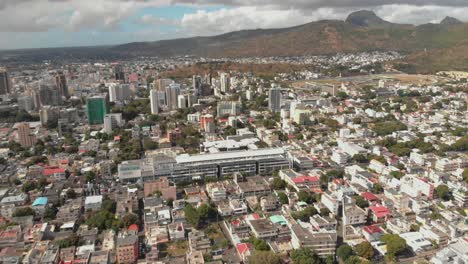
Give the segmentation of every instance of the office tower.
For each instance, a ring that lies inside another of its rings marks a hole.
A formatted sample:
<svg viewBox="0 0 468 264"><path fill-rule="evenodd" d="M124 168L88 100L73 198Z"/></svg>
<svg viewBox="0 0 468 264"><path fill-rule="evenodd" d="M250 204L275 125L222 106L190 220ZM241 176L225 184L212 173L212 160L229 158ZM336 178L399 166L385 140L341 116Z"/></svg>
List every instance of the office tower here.
<svg viewBox="0 0 468 264"><path fill-rule="evenodd" d="M86 103L86 111L88 119L89 124L93 125L96 124L103 124L104 122L104 116L109 113L108 105L105 96L95 96L87 98Z"/></svg>
<svg viewBox="0 0 468 264"><path fill-rule="evenodd" d="M268 104L270 111L275 112L273 113L280 112L281 108L281 90L278 88L271 88L269 91Z"/></svg>
<svg viewBox="0 0 468 264"><path fill-rule="evenodd" d="M64 97L68 99L70 97L69 94L67 82L65 74L62 72L58 72L55 76L55 80L56 88L58 89L60 97Z"/></svg>
<svg viewBox="0 0 468 264"><path fill-rule="evenodd" d="M111 84L109 87L109 98L110 102L122 102L131 98L131 94L130 87L128 84Z"/></svg>
<svg viewBox="0 0 468 264"><path fill-rule="evenodd" d="M200 125L201 129L205 130L206 131L208 124L212 123L213 125L214 123L214 119L213 115L209 114L204 114L206 115L201 116L200 121Z"/></svg>
<svg viewBox="0 0 468 264"><path fill-rule="evenodd" d="M176 84L170 84L166 89L166 104L169 110L172 110L177 109L178 103L178 97L180 93L180 85Z"/></svg>
<svg viewBox="0 0 468 264"><path fill-rule="evenodd" d="M170 85L174 83L174 81L170 79L156 79L154 85L155 89L159 91L166 91L166 88Z"/></svg>
<svg viewBox="0 0 468 264"><path fill-rule="evenodd" d="M217 114L219 118L219 116L230 115L236 115L240 113L240 110L241 106L239 102L235 101L219 101L217 105Z"/></svg>
<svg viewBox="0 0 468 264"><path fill-rule="evenodd" d="M56 89L53 87L48 86L44 85L40 85L39 90L33 92L34 96L35 102L36 107L39 108L44 105L51 105L56 106L61 104L62 102L62 98L59 93L58 89Z"/></svg>
<svg viewBox="0 0 468 264"><path fill-rule="evenodd" d="M153 89L151 90L150 91L150 98L151 114L155 115L159 113L159 98L158 91Z"/></svg>
<svg viewBox="0 0 468 264"><path fill-rule="evenodd" d="M221 92L225 93L229 91L230 87L230 77L228 73L221 73L220 76L220 88Z"/></svg>
<svg viewBox="0 0 468 264"><path fill-rule="evenodd" d="M111 114L106 114L104 118L104 131L109 134L112 133L113 130L119 127L123 124L122 115L122 113L113 113Z"/></svg>
<svg viewBox="0 0 468 264"><path fill-rule="evenodd" d="M179 109L186 108L187 106L187 101L184 95L179 95L178 98L178 107Z"/></svg>
<svg viewBox="0 0 468 264"><path fill-rule="evenodd" d="M254 92L253 91L249 89L249 90L246 91L246 99L250 101L250 100L254 100L253 99Z"/></svg>
<svg viewBox="0 0 468 264"><path fill-rule="evenodd" d="M119 81L125 82L125 75L122 65L115 65L114 69L115 77L116 80Z"/></svg>
<svg viewBox="0 0 468 264"><path fill-rule="evenodd" d="M11 81L9 75L9 74L5 68L0 68L0 95L3 95L11 93Z"/></svg>
<svg viewBox="0 0 468 264"><path fill-rule="evenodd" d="M28 112L33 110L34 108L34 101L32 97L30 96L22 96L18 98L18 105L19 109L23 110L28 111Z"/></svg>
<svg viewBox="0 0 468 264"><path fill-rule="evenodd" d="M197 95L193 94L188 94L187 101L187 103L188 107L192 107L193 105L197 103Z"/></svg>
<svg viewBox="0 0 468 264"><path fill-rule="evenodd" d="M19 143L22 147L27 147L27 148L31 147L35 145L37 140L36 141L36 136L32 134L28 123L20 123L17 127L17 136Z"/></svg>
<svg viewBox="0 0 468 264"><path fill-rule="evenodd" d="M40 121L43 126L46 126L52 122L57 122L58 118L59 120L60 109L57 107L46 105L44 106L42 106L39 112L40 117Z"/></svg>
<svg viewBox="0 0 468 264"><path fill-rule="evenodd" d="M197 95L201 95L202 93L202 78L199 76L193 75L192 80L193 85L193 89Z"/></svg>

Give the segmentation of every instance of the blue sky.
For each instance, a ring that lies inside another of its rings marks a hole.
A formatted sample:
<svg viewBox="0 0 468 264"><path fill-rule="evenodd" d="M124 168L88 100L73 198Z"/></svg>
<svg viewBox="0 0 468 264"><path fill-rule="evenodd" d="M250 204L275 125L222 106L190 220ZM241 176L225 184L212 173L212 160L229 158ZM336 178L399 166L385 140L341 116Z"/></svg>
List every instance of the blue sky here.
<svg viewBox="0 0 468 264"><path fill-rule="evenodd" d="M0 49L38 48L43 47L78 46L118 44L139 41L151 41L184 37L214 35L244 29L288 27L323 19L345 19L350 12L363 9L373 10L384 19L395 22L419 24L430 22L436 23L448 15L468 22L468 1L452 0L0 0Z"/></svg>

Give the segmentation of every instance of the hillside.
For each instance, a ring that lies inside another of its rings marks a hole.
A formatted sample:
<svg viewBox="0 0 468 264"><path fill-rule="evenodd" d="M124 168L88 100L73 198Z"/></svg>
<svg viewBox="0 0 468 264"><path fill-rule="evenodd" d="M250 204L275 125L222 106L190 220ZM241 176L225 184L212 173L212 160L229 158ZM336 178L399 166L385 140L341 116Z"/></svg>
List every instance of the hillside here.
<svg viewBox="0 0 468 264"><path fill-rule="evenodd" d="M440 24L428 24L417 26L391 23L380 18L370 11L359 11L349 15L345 21L331 20L319 21L285 29L249 30L229 33L211 37L199 37L151 42L134 43L113 47L112 51L122 54L131 55L158 56L191 55L217 57L260 56L280 56L319 55L343 52L356 52L380 50L384 51L393 50L409 53L417 52L427 49L453 48L468 39L468 23L458 23L454 18L447 18Z"/></svg>
<svg viewBox="0 0 468 264"><path fill-rule="evenodd" d="M426 24L417 26L393 23L383 20L371 11L360 11L350 14L346 20L323 20L288 28L245 30L208 37L198 37L158 41L154 42L140 42L104 47L55 48L12 51L0 51L0 62L12 64L30 61L57 60L69 60L110 59L114 60L130 58L137 56L152 56L165 57L191 55L209 57L248 57L321 55L370 51L398 51L409 55L406 61L398 62L413 71L458 70L467 69L468 24L451 17L447 17L437 24Z"/></svg>

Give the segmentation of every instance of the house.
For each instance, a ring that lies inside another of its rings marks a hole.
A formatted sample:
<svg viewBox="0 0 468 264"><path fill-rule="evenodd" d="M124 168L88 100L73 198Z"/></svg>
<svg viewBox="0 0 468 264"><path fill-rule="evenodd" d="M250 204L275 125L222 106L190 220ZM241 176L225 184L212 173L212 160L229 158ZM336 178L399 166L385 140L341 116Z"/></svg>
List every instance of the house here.
<svg viewBox="0 0 468 264"><path fill-rule="evenodd" d="M362 233L366 240L370 242L379 241L382 235L385 234L383 229L377 225L370 225L372 226L367 226L363 227L362 232Z"/></svg>
<svg viewBox="0 0 468 264"><path fill-rule="evenodd" d="M242 261L245 263L248 263L249 259L249 258L251 255L251 251L253 247L250 243L240 243L236 245L236 249L237 253Z"/></svg>
<svg viewBox="0 0 468 264"><path fill-rule="evenodd" d="M186 261L187 259L187 264L203 264L205 263L203 255L203 252L199 251L192 251L188 253L187 252Z"/></svg>
<svg viewBox="0 0 468 264"><path fill-rule="evenodd" d="M36 214L40 215L44 214L45 211L47 207L48 203L48 198L46 197L39 197L33 202L32 206L33 210L37 213Z"/></svg>
<svg viewBox="0 0 468 264"><path fill-rule="evenodd" d="M248 208L245 202L241 200L237 199L232 199L230 200L229 201L229 205L233 213L236 215L246 214L248 212Z"/></svg>
<svg viewBox="0 0 468 264"><path fill-rule="evenodd" d="M184 240L185 238L185 231L184 224L182 223L174 223L168 225L168 228L170 240Z"/></svg>
<svg viewBox="0 0 468 264"><path fill-rule="evenodd" d="M260 200L260 205L263 211L273 211L277 209L280 204L276 196L270 195L266 196L263 196Z"/></svg>
<svg viewBox="0 0 468 264"><path fill-rule="evenodd" d="M153 181L146 181L144 184L144 196L147 197L152 195L157 192L161 192L161 196L166 200L170 199L175 200L177 199L176 194L176 186L169 181L166 177L162 177L158 179Z"/></svg>
<svg viewBox="0 0 468 264"><path fill-rule="evenodd" d="M429 250L433 248L432 244L429 240L425 239L421 233L417 232L407 232L409 233L404 233L400 234L400 237L404 239L409 247L413 250L412 251L416 253Z"/></svg>
<svg viewBox="0 0 468 264"><path fill-rule="evenodd" d="M361 208L354 204L348 204L343 206L343 224L346 225L361 225L366 223L367 221L367 211Z"/></svg>
<svg viewBox="0 0 468 264"><path fill-rule="evenodd" d="M91 210L92 211L97 211L101 209L103 197L102 195L97 195L93 196L87 196L85 199L85 211Z"/></svg>
<svg viewBox="0 0 468 264"><path fill-rule="evenodd" d="M382 223L390 219L392 215L390 211L387 207L380 205L376 205L374 206L370 206L369 209L370 215L372 219L375 223Z"/></svg>
<svg viewBox="0 0 468 264"><path fill-rule="evenodd" d="M117 238L116 244L116 248L117 262L120 264L133 264L137 262L139 253L138 240L138 236L134 235L119 234Z"/></svg>
<svg viewBox="0 0 468 264"><path fill-rule="evenodd" d="M278 231L277 227L273 224L273 222L268 219L254 219L256 220L251 220L247 221L251 229L254 236L259 239L268 240L272 239L276 237L278 233Z"/></svg>
<svg viewBox="0 0 468 264"><path fill-rule="evenodd" d="M336 231L332 231L312 232L296 223L292 223L290 226L291 230L291 243L294 249L305 248L309 248L315 251L319 256L324 257L335 254L337 239L337 235Z"/></svg>
<svg viewBox="0 0 468 264"><path fill-rule="evenodd" d="M196 230L191 231L188 236L189 246L191 251L200 251L204 253L206 253L210 252L211 248L211 242L204 232Z"/></svg>

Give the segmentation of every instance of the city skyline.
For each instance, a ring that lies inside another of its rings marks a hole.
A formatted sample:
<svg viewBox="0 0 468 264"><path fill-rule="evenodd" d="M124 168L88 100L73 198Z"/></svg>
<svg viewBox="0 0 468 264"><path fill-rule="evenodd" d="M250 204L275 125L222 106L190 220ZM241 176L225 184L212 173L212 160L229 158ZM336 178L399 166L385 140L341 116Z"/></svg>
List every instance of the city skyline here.
<svg viewBox="0 0 468 264"><path fill-rule="evenodd" d="M345 19L350 12L363 9L373 10L379 16L386 20L397 23L409 23L413 24L436 23L446 16L451 16L464 21L468 21L468 2L454 0L450 1L427 0L413 1L406 0L374 1L359 0L355 1L265 1L261 0L213 1L193 1L181 0L169 1L157 0L141 1L135 0L119 1L115 0L89 1L61 0L49 1L43 0L33 1L29 0L17 1L4 0L0 4L0 29L2 36L0 43L0 50L11 49L80 46L110 45L140 41L152 41L197 36L209 36L238 30L262 28L277 28L293 26L324 19Z"/></svg>

